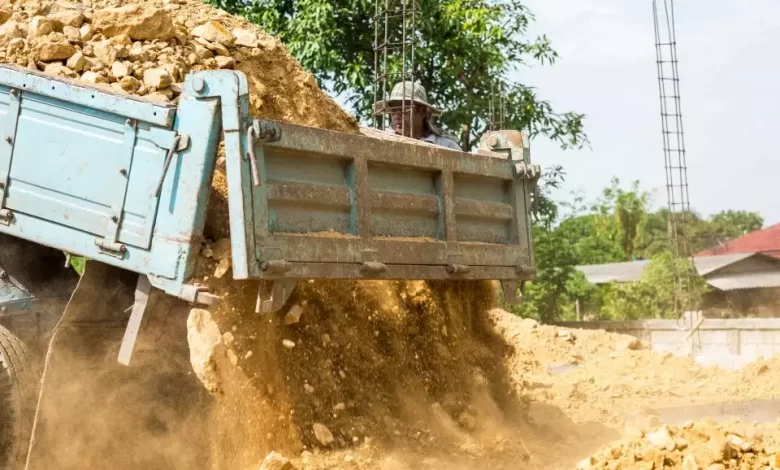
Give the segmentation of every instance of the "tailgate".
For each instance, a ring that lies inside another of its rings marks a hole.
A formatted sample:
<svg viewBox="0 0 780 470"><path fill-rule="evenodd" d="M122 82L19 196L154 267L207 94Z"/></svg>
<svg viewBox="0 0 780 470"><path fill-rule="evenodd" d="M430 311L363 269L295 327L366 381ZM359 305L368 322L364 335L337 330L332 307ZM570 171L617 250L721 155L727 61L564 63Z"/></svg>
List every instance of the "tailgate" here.
<svg viewBox="0 0 780 470"><path fill-rule="evenodd" d="M307 279L311 278L424 279L532 279L535 272L529 218L530 198L533 180L515 174L512 160L494 156L467 154L430 145L372 138L268 121L255 121L256 134L271 137L254 145L260 184L254 185L246 172L239 188L231 187L231 209L241 206L246 212L243 218L244 247L234 245L234 273L235 277Z"/></svg>

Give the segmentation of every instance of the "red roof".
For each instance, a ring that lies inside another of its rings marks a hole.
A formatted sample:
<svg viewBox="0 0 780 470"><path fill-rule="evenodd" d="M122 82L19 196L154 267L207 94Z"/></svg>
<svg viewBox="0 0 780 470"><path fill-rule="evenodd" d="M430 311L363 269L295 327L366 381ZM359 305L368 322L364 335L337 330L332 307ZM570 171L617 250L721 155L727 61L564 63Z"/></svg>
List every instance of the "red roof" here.
<svg viewBox="0 0 780 470"><path fill-rule="evenodd" d="M778 224L756 231L752 232L713 248L700 252L695 256L707 256L740 253L765 253L780 258L780 224Z"/></svg>

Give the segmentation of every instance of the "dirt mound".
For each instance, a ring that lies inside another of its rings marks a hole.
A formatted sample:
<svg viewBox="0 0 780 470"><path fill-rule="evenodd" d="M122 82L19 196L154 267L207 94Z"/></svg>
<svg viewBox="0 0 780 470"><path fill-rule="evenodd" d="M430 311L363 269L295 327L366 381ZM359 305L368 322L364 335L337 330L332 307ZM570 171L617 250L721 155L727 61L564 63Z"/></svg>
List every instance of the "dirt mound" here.
<svg viewBox="0 0 780 470"><path fill-rule="evenodd" d="M672 426L665 426L647 433L635 429L631 437L614 443L578 464L577 468L581 470L600 469L705 469L710 470L772 468L780 468L780 430L777 425L749 424L737 422L729 422L718 424L708 420L686 423L682 427Z"/></svg>

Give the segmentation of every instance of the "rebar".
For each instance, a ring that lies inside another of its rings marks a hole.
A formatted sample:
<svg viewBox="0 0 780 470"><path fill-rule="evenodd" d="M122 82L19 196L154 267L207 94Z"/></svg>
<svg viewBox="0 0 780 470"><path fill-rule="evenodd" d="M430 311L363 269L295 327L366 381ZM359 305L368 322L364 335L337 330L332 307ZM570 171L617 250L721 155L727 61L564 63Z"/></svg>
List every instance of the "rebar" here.
<svg viewBox="0 0 780 470"><path fill-rule="evenodd" d="M690 214L690 203L680 86L678 64L676 32L673 0L663 0L663 11L659 12L657 0L652 1L653 8L656 60L659 94L667 199L669 214L668 226L670 251L672 255L672 272L674 283L674 307L679 319L683 313L693 310L696 306L692 295L693 273L688 269L681 269L678 264L679 260L686 260L693 266L693 251L689 240L690 232L689 222ZM659 13L664 14L662 19Z"/></svg>

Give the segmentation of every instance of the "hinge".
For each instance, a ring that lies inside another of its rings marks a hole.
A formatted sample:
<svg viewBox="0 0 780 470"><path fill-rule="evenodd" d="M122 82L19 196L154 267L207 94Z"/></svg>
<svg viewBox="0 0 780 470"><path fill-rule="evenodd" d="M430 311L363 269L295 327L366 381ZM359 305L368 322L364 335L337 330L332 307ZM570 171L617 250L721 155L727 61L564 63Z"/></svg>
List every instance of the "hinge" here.
<svg viewBox="0 0 780 470"><path fill-rule="evenodd" d="M13 213L14 212L9 209L0 209L0 224L8 226L9 225L10 225L14 217Z"/></svg>
<svg viewBox="0 0 780 470"><path fill-rule="evenodd" d="M123 259L127 250L126 246L124 244L116 242L110 242L103 238L98 238L95 240L95 244L99 249L102 253L121 259Z"/></svg>

